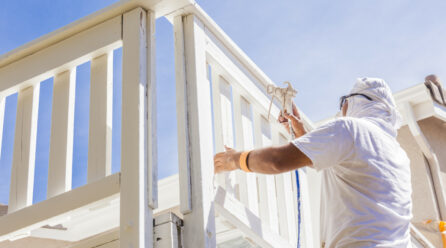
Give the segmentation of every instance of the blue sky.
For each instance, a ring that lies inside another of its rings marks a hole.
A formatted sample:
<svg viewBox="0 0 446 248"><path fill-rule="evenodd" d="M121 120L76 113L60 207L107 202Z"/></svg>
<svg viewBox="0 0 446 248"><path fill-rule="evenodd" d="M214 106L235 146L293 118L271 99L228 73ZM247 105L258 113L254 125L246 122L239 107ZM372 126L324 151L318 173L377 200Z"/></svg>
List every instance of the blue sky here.
<svg viewBox="0 0 446 248"><path fill-rule="evenodd" d="M316 0L311 1L293 0L270 1L264 0L237 0L213 1L197 0L201 6L274 82L291 81L299 91L296 101L297 105L314 121L328 117L337 111L339 96L348 93L356 77L371 76L384 78L395 92L423 81L425 75L434 73L446 79L446 71L443 64L446 59L445 39L446 31L445 1L369 0L358 1L350 0L326 1ZM9 51L115 2L103 0L51 0L2 0L0 11L0 55ZM159 177L162 178L177 172L175 101L172 28L166 20L157 20L157 68ZM77 74L73 163L73 188L86 183L86 172L88 140L89 62L77 67ZM41 83L37 145L34 203L45 199L48 162L52 88L52 78ZM8 203L9 185L17 95L7 97L2 151L0 159L0 203ZM117 49L115 53L113 141L113 171L119 171L120 149L120 85L121 51Z"/></svg>

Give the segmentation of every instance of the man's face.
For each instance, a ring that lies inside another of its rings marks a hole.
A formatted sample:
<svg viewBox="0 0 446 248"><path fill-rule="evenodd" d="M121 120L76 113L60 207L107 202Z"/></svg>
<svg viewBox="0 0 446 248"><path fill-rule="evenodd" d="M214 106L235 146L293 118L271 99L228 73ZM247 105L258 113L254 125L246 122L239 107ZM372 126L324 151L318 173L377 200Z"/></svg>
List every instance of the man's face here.
<svg viewBox="0 0 446 248"><path fill-rule="evenodd" d="M348 100L346 99L342 107L342 116L346 116L348 105Z"/></svg>

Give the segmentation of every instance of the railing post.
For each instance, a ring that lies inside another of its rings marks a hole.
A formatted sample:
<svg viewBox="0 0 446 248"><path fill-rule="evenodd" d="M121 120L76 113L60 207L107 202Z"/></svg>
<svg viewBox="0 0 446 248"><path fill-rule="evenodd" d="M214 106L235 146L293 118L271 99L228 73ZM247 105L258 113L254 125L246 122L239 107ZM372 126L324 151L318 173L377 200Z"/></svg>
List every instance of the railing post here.
<svg viewBox="0 0 446 248"><path fill-rule="evenodd" d="M193 15L175 17L174 23L175 41L175 53L177 96L178 130L179 171L180 175L180 208L184 216L184 246L197 248L216 247L215 220L213 198L213 161L212 120L210 94L210 86L206 78L205 36L204 27L200 20Z"/></svg>
<svg viewBox="0 0 446 248"><path fill-rule="evenodd" d="M18 91L17 113L16 117L14 146L12 167L11 172L11 181L9 203L8 213L11 213L15 211L28 206L32 204L33 190L36 145L37 119L40 88L40 84L34 85Z"/></svg>
<svg viewBox="0 0 446 248"><path fill-rule="evenodd" d="M155 142L148 138L148 119L155 118L155 113L149 110L149 103L153 99L148 99L149 95L153 98L155 94L153 85L153 59L148 58L154 45L153 39L154 13L145 11L141 7L123 14L123 49L122 118L121 175L120 216L120 247L153 247L153 218L149 190L152 190L153 175L151 166L155 166L153 162L152 152L147 150L154 147L147 144Z"/></svg>

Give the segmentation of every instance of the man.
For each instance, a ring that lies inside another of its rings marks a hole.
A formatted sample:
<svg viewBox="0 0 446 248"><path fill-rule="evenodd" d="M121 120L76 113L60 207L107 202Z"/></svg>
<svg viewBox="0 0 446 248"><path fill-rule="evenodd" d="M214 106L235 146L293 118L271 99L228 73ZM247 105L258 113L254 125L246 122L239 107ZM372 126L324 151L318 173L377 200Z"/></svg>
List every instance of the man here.
<svg viewBox="0 0 446 248"><path fill-rule="evenodd" d="M257 173L276 174L308 166L322 171L321 239L326 247L410 247L410 237L409 228L412 215L410 167L410 161L396 139L400 120L391 91L384 80L375 78L363 78L357 80L350 94L341 98L341 106L342 116L310 132L306 132L295 107L293 115L285 114L286 121L291 121L294 133L297 138L288 144L280 147L271 147L242 152L228 148L226 152L217 154L214 158L215 173L240 169ZM279 116L279 121L284 122L283 118Z"/></svg>

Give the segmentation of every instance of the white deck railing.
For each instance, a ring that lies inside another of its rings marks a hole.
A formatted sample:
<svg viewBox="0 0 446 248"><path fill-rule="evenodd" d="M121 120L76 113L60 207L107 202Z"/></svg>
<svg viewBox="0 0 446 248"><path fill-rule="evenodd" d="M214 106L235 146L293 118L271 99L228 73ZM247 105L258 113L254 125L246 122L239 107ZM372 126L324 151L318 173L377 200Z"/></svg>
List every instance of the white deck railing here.
<svg viewBox="0 0 446 248"><path fill-rule="evenodd" d="M218 27L198 6L191 6L182 10L182 15L174 17L175 47L176 51L177 103L178 119L181 203L181 210L185 217L185 236L187 240L189 230L198 231L188 226L188 222L202 230L208 230L212 224L205 216L196 216L191 209L198 204L202 211L212 213L213 202L215 210L229 219L238 219L236 226L240 229L249 229L250 238L263 246L296 247L298 234L296 178L294 172L284 173L280 175L247 174L239 171L218 175L216 179L218 189L215 199L213 197L212 154L224 151L224 145L240 150L250 149L287 143L289 137L284 128L278 125L276 119L280 110L275 104L271 109L271 120L267 120L270 97L265 93L267 85L274 84ZM305 118L308 127L312 124ZM201 244L213 241L203 240ZM203 238L211 237L203 234Z"/></svg>
<svg viewBox="0 0 446 248"><path fill-rule="evenodd" d="M223 32L195 3L187 1L133 1L121 2L11 53L0 59L0 113L4 113L4 98L18 91L17 116L8 214L0 218L0 240L12 240L30 235L31 230L47 225L55 225L86 207L92 208L105 199L120 196L120 247L150 247L152 243L152 210L157 207L156 142L154 35L155 17L166 15L173 22L175 37L175 58L177 95L180 208L184 218L184 247L214 247L216 243L215 213L229 221L255 243L263 247L296 247L299 228L298 224L296 177L293 172L276 175L246 174L238 171L220 175L214 181L213 168L213 155L223 150L224 144L240 150L287 143L288 133L274 121L280 110L275 104L271 109L271 120L266 119L269 101L265 86L273 83ZM91 61L90 113L87 184L71 191L73 136L75 72L77 65ZM32 205L38 103L40 81L54 76L48 186L48 199ZM111 137L113 50L123 46L122 91L121 172L111 175ZM301 231L302 238L307 246L311 236ZM113 228L105 225L97 233ZM312 124L306 119L307 126ZM3 114L0 119L3 124Z"/></svg>
<svg viewBox="0 0 446 248"><path fill-rule="evenodd" d="M145 233L152 233L152 224L144 219L151 218L152 208L156 207L156 188L148 185L156 185L156 151L154 147L156 136L154 132L155 115L154 110L155 89L154 72L154 13L140 8L130 10L122 9L122 13L104 20L100 14L56 33L48 39L71 32L68 36L40 48L38 42L30 46L39 47L37 51L31 52L9 62L14 55L4 57L0 71L0 92L2 99L11 94L18 92L17 114L8 214L0 218L0 240L8 239L12 240L29 235L32 230L46 225L55 225L81 207L90 205L100 200L120 193L121 244L132 244L136 247L144 247ZM71 191L75 84L76 66L91 61L90 96L90 112L87 184ZM54 76L52 107L50 147L47 192L47 199L42 202L32 205L36 142L37 118L40 82ZM111 163L113 50L122 46L123 56L121 167L121 172L111 175ZM90 27L76 30L86 22L90 22ZM105 226L97 231L104 231L110 227ZM98 23L91 24L91 19L95 19ZM44 39L39 43L49 43Z"/></svg>

